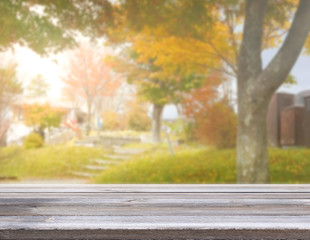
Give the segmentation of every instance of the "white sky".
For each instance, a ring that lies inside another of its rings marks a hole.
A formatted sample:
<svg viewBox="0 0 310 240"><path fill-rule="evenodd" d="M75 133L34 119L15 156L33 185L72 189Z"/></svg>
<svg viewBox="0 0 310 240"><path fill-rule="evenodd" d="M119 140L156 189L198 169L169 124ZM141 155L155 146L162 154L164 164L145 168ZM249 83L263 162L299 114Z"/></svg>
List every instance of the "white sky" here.
<svg viewBox="0 0 310 240"><path fill-rule="evenodd" d="M301 54L297 60L291 72L291 73L296 79L298 84L297 85L293 85L289 87L282 87L277 91L283 91L291 93L297 93L301 91L310 89L310 56L308 56ZM264 51L263 54L263 65L266 66L267 64L277 52L277 49L270 49L272 50Z"/></svg>
<svg viewBox="0 0 310 240"><path fill-rule="evenodd" d="M24 88L28 85L33 78L39 74L41 74L46 81L47 81L50 86L48 96L54 98L61 98L61 90L63 86L61 79L61 73L63 68L60 61L65 59L61 57L63 54L54 55L48 58L46 57L42 57L34 52L28 48L24 47L15 47L15 59L18 64L18 77L23 84Z"/></svg>

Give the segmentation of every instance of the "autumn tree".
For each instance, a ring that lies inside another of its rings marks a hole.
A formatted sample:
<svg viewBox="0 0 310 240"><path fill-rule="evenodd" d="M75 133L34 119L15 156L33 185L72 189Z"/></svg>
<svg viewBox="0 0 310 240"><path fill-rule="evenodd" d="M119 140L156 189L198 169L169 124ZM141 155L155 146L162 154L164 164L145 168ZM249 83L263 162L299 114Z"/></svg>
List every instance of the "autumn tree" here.
<svg viewBox="0 0 310 240"><path fill-rule="evenodd" d="M176 104L180 102L183 93L190 91L190 90L199 86L203 83L204 75L193 74L192 72L188 71L187 72L176 69L166 70L162 70L162 68L156 66L151 58L141 59L138 53L140 50L140 46L137 46L133 40L131 48L127 48L122 57L112 59L112 62L116 71L121 72L126 77L128 82L137 86L138 92L141 98L152 103L153 107L152 112L152 122L151 126L152 138L153 142L161 142L161 125L162 113L165 105L171 103Z"/></svg>
<svg viewBox="0 0 310 240"><path fill-rule="evenodd" d="M193 134L201 142L221 148L228 148L235 147L236 142L237 122L237 118L232 106L228 100L226 95L221 94L219 90L219 86L222 82L223 74L215 73L209 76L202 87L195 89L183 97L182 104L183 111L188 120L193 121Z"/></svg>
<svg viewBox="0 0 310 240"><path fill-rule="evenodd" d="M43 76L40 74L33 78L29 84L26 89L27 91L27 95L31 97L41 97L46 96L47 92L49 88L49 85L43 77Z"/></svg>
<svg viewBox="0 0 310 240"><path fill-rule="evenodd" d="M191 36L191 28L185 29L202 16L207 22L209 17L204 18L201 14L192 14L191 11L195 9L200 12L206 10L203 1L196 1L193 7L190 1L161 1L155 4L151 1L135 2L126 1L120 7L119 11L113 12L118 20L118 14L126 17L124 22L120 22L116 29L110 29L110 41L114 42L125 42L131 49L126 48L125 54L127 54L127 66L121 70L127 74L128 80L138 86L138 93L153 104L152 125L152 137L155 142L160 141L161 116L164 106L170 103L179 104L183 94L191 90L200 86L208 75L211 68L212 71L222 69L222 65L218 58L210 58L210 47L206 44L193 38L180 38L184 34ZM182 21L173 22L177 16L182 18L187 15ZM210 28L209 26L199 26L204 31ZM164 10L158 16L157 14L160 9ZM129 27L130 31L121 31ZM171 30L174 32L175 36L169 32ZM214 32L220 30L218 27ZM225 47L228 52L229 47ZM156 17L160 18L155 21ZM211 32L208 36L212 36ZM159 20L159 25L156 21Z"/></svg>
<svg viewBox="0 0 310 240"><path fill-rule="evenodd" d="M53 127L57 127L59 126L61 122L62 116L64 112L62 109L53 108L48 104L42 105L36 104L32 104L34 105L24 105L24 112L25 124L34 128L37 133L41 135L44 140L44 130Z"/></svg>
<svg viewBox="0 0 310 240"><path fill-rule="evenodd" d="M62 77L63 81L66 85L64 91L68 93L74 93L73 95L77 96L83 100L87 108L87 134L89 134L91 127L91 121L94 110L94 104L97 99L103 96L114 96L117 90L120 86L122 82L120 77L117 74L113 73L110 67L104 63L104 53L101 53L93 47L85 45L81 45L80 47L73 51L70 56L68 68L66 74Z"/></svg>

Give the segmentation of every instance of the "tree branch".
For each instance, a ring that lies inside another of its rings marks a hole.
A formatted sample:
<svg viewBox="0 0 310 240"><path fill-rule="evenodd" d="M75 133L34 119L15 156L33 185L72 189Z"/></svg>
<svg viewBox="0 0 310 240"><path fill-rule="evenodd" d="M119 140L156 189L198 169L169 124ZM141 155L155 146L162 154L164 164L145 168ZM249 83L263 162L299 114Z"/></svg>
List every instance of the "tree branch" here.
<svg viewBox="0 0 310 240"><path fill-rule="evenodd" d="M217 54L218 56L219 57L232 69L235 74L237 74L237 70L235 64L229 59L222 54L215 46L212 42L211 40L207 40L207 41L209 44Z"/></svg>
<svg viewBox="0 0 310 240"><path fill-rule="evenodd" d="M235 28L234 15L229 9L227 5L225 4L224 3L225 19L225 23L227 26L229 30L230 37L231 43L232 41L232 46L234 54L234 59L237 60L238 54L238 44L236 38ZM236 67L234 68L237 70ZM237 71L235 72L237 73Z"/></svg>
<svg viewBox="0 0 310 240"><path fill-rule="evenodd" d="M267 4L267 0L248 0L246 3L246 13L243 32L243 37L240 50L240 54L238 58L238 84L246 83L251 84L262 71L262 66L261 53L263 30L263 23L264 17L266 10ZM245 86L239 85L240 89Z"/></svg>
<svg viewBox="0 0 310 240"><path fill-rule="evenodd" d="M300 2L297 10L292 24L287 36L282 46L276 55L261 74L257 82L256 81L256 86L264 86L264 88L259 88L257 94L261 94L262 97L269 97L268 95L272 94L285 80L301 52L310 29L310 0L300 0Z"/></svg>
<svg viewBox="0 0 310 240"><path fill-rule="evenodd" d="M199 66L204 67L213 71L226 74L228 76L233 77L235 78L236 76L234 72L229 72L231 71L226 70L223 68L218 68L214 67L204 64L199 64Z"/></svg>

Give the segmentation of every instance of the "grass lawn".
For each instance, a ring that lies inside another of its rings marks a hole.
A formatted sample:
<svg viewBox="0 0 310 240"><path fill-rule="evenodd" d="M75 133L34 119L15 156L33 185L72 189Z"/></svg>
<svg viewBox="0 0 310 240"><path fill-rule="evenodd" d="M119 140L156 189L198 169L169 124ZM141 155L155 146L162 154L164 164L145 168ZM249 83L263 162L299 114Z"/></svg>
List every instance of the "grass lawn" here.
<svg viewBox="0 0 310 240"><path fill-rule="evenodd" d="M133 157L133 159L125 161L119 165L114 165L100 174L94 181L96 183L236 183L235 151L233 149L227 150L219 150L198 146L194 144L175 147L175 157L170 156L168 148L165 144L158 145L146 144L129 144L124 148L143 148L147 150L146 153ZM84 166L92 163L93 160L103 158L107 152L99 148L92 148L69 146L48 146L37 149L25 149L22 147L5 147L0 150L0 177L15 177L19 180L36 179L43 179L47 180L76 178L72 172L79 172L85 170ZM271 179L271 183L310 183L310 149L304 149L270 149L270 157Z"/></svg>
<svg viewBox="0 0 310 240"><path fill-rule="evenodd" d="M113 167L101 174L96 180L97 183L236 183L235 150L220 150L191 147L179 147L176 151L175 157L170 156L168 150L164 148L153 149L148 153L143 155L136 159L125 162L119 166ZM270 149L270 157L271 183L310 183L310 149Z"/></svg>
<svg viewBox="0 0 310 240"><path fill-rule="evenodd" d="M81 147L55 145L57 146L48 146L36 149L25 149L22 147L5 147L0 150L0 177L15 177L19 180L22 180L30 178L45 179L50 179L69 178L73 177L72 171L79 171L83 169L83 165L87 164L93 159L102 157L104 153L102 149Z"/></svg>

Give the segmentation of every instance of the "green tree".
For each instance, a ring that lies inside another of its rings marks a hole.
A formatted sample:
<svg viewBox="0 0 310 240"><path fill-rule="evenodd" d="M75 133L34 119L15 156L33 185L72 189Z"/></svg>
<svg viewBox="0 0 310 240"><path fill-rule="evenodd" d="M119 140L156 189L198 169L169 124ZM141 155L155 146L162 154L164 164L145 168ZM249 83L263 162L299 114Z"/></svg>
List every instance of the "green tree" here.
<svg viewBox="0 0 310 240"><path fill-rule="evenodd" d="M24 108L24 116L26 125L34 127L37 132L44 138L44 130L47 128L53 127L57 127L60 125L63 113L62 109L58 109L52 108L49 104L43 105L34 104L32 105L25 105Z"/></svg>
<svg viewBox="0 0 310 240"><path fill-rule="evenodd" d="M42 75L38 74L35 78L33 78L27 87L27 95L31 97L41 97L46 96L47 92L49 88L49 85L45 80Z"/></svg>
<svg viewBox="0 0 310 240"><path fill-rule="evenodd" d="M116 58L112 59L113 64L116 71L121 72L127 77L127 81L131 84L136 84L138 91L138 93L143 100L151 102L153 106L151 130L152 134L152 138L154 142L161 142L161 127L162 113L165 105L172 103L177 104L182 100L182 94L190 91L191 89L196 88L202 84L205 78L204 75L198 75L188 71L186 72L180 70L168 71L163 70L155 65L152 59L148 59L142 62L139 59L139 54L132 48L125 49L126 50L121 58Z"/></svg>
<svg viewBox="0 0 310 240"><path fill-rule="evenodd" d="M98 33L105 24L98 26L98 20L108 23L110 18L106 14L108 5L103 1L83 1L67 0L69 1L55 0L51 1L45 0L15 0L13 1L5 0L0 2L0 21L1 25L0 50L4 50L16 44L28 47L40 54L45 54L59 51L67 47L72 47L75 43L75 37L77 32L81 32L93 36Z"/></svg>

